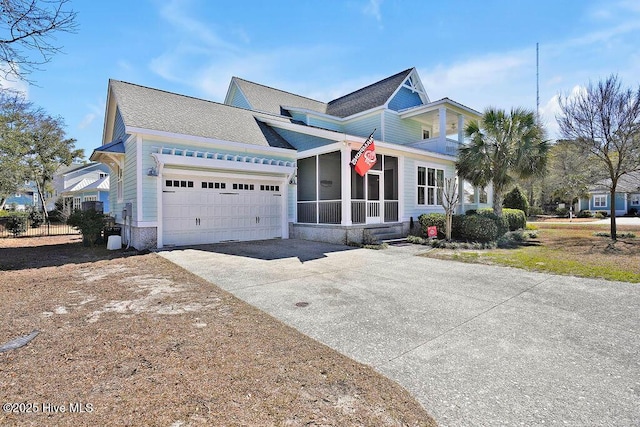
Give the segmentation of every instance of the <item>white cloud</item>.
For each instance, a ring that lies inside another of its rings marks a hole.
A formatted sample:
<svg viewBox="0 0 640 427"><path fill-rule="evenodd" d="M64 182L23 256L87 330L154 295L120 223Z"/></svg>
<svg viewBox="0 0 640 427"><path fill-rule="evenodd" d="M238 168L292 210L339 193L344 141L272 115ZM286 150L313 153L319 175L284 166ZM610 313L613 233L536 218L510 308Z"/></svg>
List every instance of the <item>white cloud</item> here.
<svg viewBox="0 0 640 427"><path fill-rule="evenodd" d="M29 95L29 84L23 80L18 77L10 68L7 64L0 64L0 89L21 93L27 100Z"/></svg>
<svg viewBox="0 0 640 427"><path fill-rule="evenodd" d="M384 0L368 0L368 2L364 8L363 10L366 15L369 15L374 17L378 22L382 22L382 16L380 8L383 1Z"/></svg>
<svg viewBox="0 0 640 427"><path fill-rule="evenodd" d="M94 113L88 113L83 117L82 121L78 124L78 128L81 129L85 129L89 127L95 120L98 116Z"/></svg>

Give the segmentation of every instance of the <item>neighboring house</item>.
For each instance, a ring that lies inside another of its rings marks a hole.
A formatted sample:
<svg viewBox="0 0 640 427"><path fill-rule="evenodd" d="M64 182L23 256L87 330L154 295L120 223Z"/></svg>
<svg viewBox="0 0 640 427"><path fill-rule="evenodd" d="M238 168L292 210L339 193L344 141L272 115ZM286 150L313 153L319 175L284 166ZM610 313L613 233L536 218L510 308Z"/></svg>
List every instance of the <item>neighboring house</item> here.
<svg viewBox="0 0 640 427"><path fill-rule="evenodd" d="M4 205L5 209L13 209L17 211L25 211L32 208L39 208L41 205L36 184L34 181L28 181L14 194L8 197L7 198Z"/></svg>
<svg viewBox="0 0 640 427"><path fill-rule="evenodd" d="M627 214L640 212L640 172L633 172L622 176L618 182L616 189L615 201L616 207L616 216L622 216ZM606 180L590 188L588 198L579 198L576 208L576 212L583 210L589 210L595 212L601 211L608 214L610 213L611 205L611 196L609 188L610 180Z"/></svg>
<svg viewBox="0 0 640 427"><path fill-rule="evenodd" d="M416 70L412 68L327 103L304 97L234 77L231 81L224 104L217 103L114 80L109 81L102 147L94 150L90 160L106 163L111 169L111 206L117 223L125 225L125 238L137 249L145 248L273 238L300 238L333 242L362 241L370 234L405 235L421 213L444 212L439 204L442 177L454 177L457 147L462 143L465 123L480 116L479 112L447 98L431 101L424 89ZM378 163L363 177L354 171L349 162L373 130ZM465 196L460 211L491 205L491 195L461 183Z"/></svg>
<svg viewBox="0 0 640 427"><path fill-rule="evenodd" d="M99 163L90 163L86 164L72 164L71 166L63 167L55 174L53 182L54 192L51 199L53 204L59 197L63 199L64 211L67 215L76 209L81 209L82 201L98 201L103 203L103 209L104 213L110 213L109 194L110 187L109 168L107 165Z"/></svg>

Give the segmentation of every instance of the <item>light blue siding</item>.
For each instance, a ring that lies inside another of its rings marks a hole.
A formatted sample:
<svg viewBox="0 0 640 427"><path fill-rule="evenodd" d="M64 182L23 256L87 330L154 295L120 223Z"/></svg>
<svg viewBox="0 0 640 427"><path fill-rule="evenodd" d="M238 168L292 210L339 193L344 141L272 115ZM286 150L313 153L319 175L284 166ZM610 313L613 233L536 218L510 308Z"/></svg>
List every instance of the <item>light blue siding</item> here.
<svg viewBox="0 0 640 427"><path fill-rule="evenodd" d="M275 131L294 147L297 151L304 151L312 149L335 143L337 141L318 137L306 135L291 131L277 128L274 128Z"/></svg>
<svg viewBox="0 0 640 427"><path fill-rule="evenodd" d="M404 159L404 166L401 178L404 187L403 198L404 216L403 220L408 220L412 216L415 222L421 214L428 213L444 213L444 209L438 205L434 206L418 205L417 201L418 197L417 184L417 170L418 166L423 166L443 169L445 174L445 178L449 178L455 176L455 166L452 162L448 162L437 159L429 160L419 160L408 157Z"/></svg>
<svg viewBox="0 0 640 427"><path fill-rule="evenodd" d="M343 132L343 126L339 123L329 120L325 120L313 116L309 116L308 121L308 125L318 127L325 129L341 132Z"/></svg>
<svg viewBox="0 0 640 427"><path fill-rule="evenodd" d="M249 103L245 97L243 95L236 85L233 86L230 102L229 106L230 105L245 109L251 109L251 107Z"/></svg>
<svg viewBox="0 0 640 427"><path fill-rule="evenodd" d="M343 128L345 133L366 138L370 135L375 128L374 139L380 140L382 135L381 117L380 113L372 115L350 121L344 124Z"/></svg>
<svg viewBox="0 0 640 427"><path fill-rule="evenodd" d="M153 147L158 145L158 142L143 140L142 147L142 169L143 173L142 180L142 221L157 221L157 205L158 207L157 193L158 177L150 176L144 171L148 171L151 168L156 167L155 161L151 155L153 151Z"/></svg>
<svg viewBox="0 0 640 427"><path fill-rule="evenodd" d="M418 142L422 137L422 124L415 120L409 119L402 119L396 114L385 110L385 133L384 138L386 142L394 143L402 145Z"/></svg>
<svg viewBox="0 0 640 427"><path fill-rule="evenodd" d="M406 87L402 87L394 97L389 101L388 108L392 110L397 111L408 108L417 106L423 104L423 103L418 93L412 91Z"/></svg>
<svg viewBox="0 0 640 427"><path fill-rule="evenodd" d="M120 139L125 139L126 137L125 128L125 124L119 109L120 108L116 108L116 112L115 117L113 135L113 141Z"/></svg>

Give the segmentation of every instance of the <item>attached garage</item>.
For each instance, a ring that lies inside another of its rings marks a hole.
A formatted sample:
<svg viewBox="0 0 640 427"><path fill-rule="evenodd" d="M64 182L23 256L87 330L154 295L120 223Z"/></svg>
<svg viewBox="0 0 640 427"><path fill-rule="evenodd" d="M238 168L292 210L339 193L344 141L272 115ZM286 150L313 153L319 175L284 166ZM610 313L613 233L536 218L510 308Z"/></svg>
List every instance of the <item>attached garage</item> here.
<svg viewBox="0 0 640 427"><path fill-rule="evenodd" d="M221 176L211 176L203 177L166 174L163 178L162 203L162 214L163 245L168 246L194 245L232 241L240 241L282 238L286 220L286 212L283 181L268 179L233 178Z"/></svg>

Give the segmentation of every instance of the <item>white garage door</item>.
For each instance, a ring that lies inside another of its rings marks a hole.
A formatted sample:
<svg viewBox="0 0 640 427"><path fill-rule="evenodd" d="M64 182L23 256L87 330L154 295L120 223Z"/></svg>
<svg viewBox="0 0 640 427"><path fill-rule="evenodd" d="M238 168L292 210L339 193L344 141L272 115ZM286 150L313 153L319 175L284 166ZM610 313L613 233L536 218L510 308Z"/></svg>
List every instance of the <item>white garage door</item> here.
<svg viewBox="0 0 640 427"><path fill-rule="evenodd" d="M282 194L284 190L279 182L258 181L226 178L222 179L193 177L178 177L166 176L163 183L163 245L188 245L214 243L228 241L240 241L276 238L282 237Z"/></svg>

